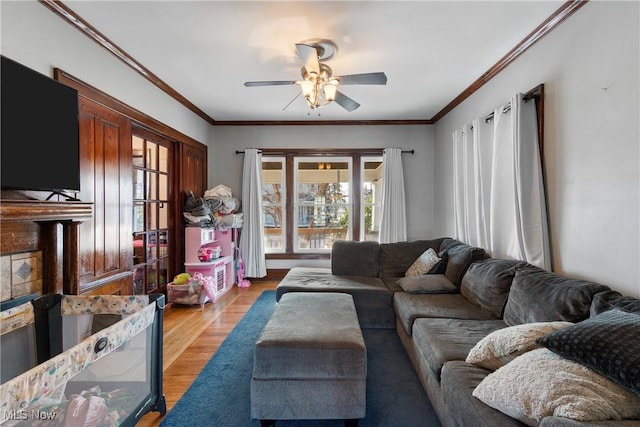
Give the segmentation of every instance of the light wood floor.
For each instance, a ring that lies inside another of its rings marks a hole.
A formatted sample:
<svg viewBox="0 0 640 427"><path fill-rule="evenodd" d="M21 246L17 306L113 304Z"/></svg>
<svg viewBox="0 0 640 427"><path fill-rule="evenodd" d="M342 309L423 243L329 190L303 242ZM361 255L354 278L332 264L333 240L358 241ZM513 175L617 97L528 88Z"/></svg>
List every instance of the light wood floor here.
<svg viewBox="0 0 640 427"><path fill-rule="evenodd" d="M169 412L191 384L211 357L238 322L264 290L273 290L278 285L277 281L252 282L249 288L233 287L214 304L208 303L202 312L199 306L167 306L164 311L163 370L163 388L167 405L167 412ZM162 419L158 412L151 412L142 417L137 426L144 427L158 426Z"/></svg>

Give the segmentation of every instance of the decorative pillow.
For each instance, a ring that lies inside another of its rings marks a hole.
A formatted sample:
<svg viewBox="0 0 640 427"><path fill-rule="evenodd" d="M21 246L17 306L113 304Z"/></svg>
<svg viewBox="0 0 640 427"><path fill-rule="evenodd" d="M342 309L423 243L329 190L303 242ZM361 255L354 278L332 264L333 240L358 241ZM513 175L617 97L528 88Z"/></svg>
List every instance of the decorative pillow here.
<svg viewBox="0 0 640 427"><path fill-rule="evenodd" d="M500 329L489 334L475 345L468 354L465 362L490 370L495 370L515 359L516 357L540 346L536 343L536 339L544 336L559 329L568 327L574 324L570 322L559 321L557 322L543 322L524 324Z"/></svg>
<svg viewBox="0 0 640 427"><path fill-rule="evenodd" d="M448 252L445 250L440 252L436 255L440 258L440 261L433 266L427 273L428 274L443 274L445 273L448 261Z"/></svg>
<svg viewBox="0 0 640 427"><path fill-rule="evenodd" d="M547 349L543 348L527 352L484 378L474 390L473 395L484 403L530 426L537 426L545 416L555 416L574 419L579 421L617 419L638 419L640 415L640 397L590 369L561 357Z"/></svg>
<svg viewBox="0 0 640 427"><path fill-rule="evenodd" d="M444 275L438 274L429 274L425 275L405 277L397 280L397 284L407 293L457 293L458 291L457 287L450 282Z"/></svg>
<svg viewBox="0 0 640 427"><path fill-rule="evenodd" d="M425 274L435 265L441 260L437 255L434 249L429 248L420 255L413 263L405 273L406 277L421 275Z"/></svg>
<svg viewBox="0 0 640 427"><path fill-rule="evenodd" d="M539 344L566 358L586 366L600 373L615 382L640 395L640 314L626 312L618 309L612 309L567 328L556 331L537 340Z"/></svg>

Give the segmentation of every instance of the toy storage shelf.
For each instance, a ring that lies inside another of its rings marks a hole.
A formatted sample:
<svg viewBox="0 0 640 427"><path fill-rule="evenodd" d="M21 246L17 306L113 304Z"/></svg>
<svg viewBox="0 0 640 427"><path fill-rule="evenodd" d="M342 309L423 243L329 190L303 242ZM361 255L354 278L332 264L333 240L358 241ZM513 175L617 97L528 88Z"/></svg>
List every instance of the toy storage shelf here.
<svg viewBox="0 0 640 427"><path fill-rule="evenodd" d="M233 256L224 256L210 261L191 263L185 263L185 271L190 274L199 273L204 275L213 277L215 282L215 299L211 302L214 302L222 295L226 292L233 286L233 282L227 278L227 273L228 267L233 265Z"/></svg>
<svg viewBox="0 0 640 427"><path fill-rule="evenodd" d="M212 228L186 227L185 232L185 272L192 274L198 272L206 276L214 277L216 288L216 299L232 288L236 280L235 257L235 243L232 230L221 230ZM199 261L197 254L199 248L204 245L220 246L221 252L221 257L203 262Z"/></svg>

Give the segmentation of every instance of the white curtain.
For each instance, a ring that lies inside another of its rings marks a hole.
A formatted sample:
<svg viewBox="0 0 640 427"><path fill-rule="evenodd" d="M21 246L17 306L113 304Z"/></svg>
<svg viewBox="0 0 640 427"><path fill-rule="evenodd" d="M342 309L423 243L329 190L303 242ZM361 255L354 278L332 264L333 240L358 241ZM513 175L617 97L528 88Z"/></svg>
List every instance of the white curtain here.
<svg viewBox="0 0 640 427"><path fill-rule="evenodd" d="M386 148L383 153L383 174L382 197L382 210L379 239L379 243L391 243L407 240L405 195L403 170L402 161L402 150L399 148Z"/></svg>
<svg viewBox="0 0 640 427"><path fill-rule="evenodd" d="M551 270L550 250L546 206L539 149L536 112L534 102L522 103L522 94L513 95L510 103L494 111L493 164L491 178L491 191L490 226L491 232L490 251L494 257L506 257L524 260L547 270Z"/></svg>
<svg viewBox="0 0 640 427"><path fill-rule="evenodd" d="M243 228L240 237L240 250L245 266L245 276L256 278L263 277L267 275L264 245L264 236L262 202L262 156L258 149L245 149L243 172L242 198L243 216Z"/></svg>
<svg viewBox="0 0 640 427"><path fill-rule="evenodd" d="M454 215L455 235L459 240L487 249L494 258L521 259L547 270L551 270L550 248L545 197L539 148L535 102L522 103L522 94L517 94L508 103L493 112L493 128L477 118L471 124L453 133L454 173Z"/></svg>
<svg viewBox="0 0 640 427"><path fill-rule="evenodd" d="M454 172L454 215L455 235L457 239L479 247L488 248L489 244L488 238L489 234L487 217L489 197L485 197L485 192L488 187L487 176L488 162L481 143L481 134L482 130L479 119L475 119L471 124L465 125L462 130L453 132Z"/></svg>

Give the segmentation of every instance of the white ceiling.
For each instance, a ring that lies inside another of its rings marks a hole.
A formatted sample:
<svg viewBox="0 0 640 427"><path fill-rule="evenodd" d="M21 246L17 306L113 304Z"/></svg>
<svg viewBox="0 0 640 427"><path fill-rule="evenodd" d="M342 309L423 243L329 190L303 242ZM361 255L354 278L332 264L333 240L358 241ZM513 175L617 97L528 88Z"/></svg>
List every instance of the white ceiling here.
<svg viewBox="0 0 640 427"><path fill-rule="evenodd" d="M171 87L215 120L421 120L430 119L492 66L564 3L560 0L548 1L192 1L64 1L64 4ZM302 96L297 99L298 108L282 109L298 94L299 86L244 87L244 81L269 80L298 80L302 63L295 53L295 43L312 38L326 38L337 44L339 52L326 63L339 75L384 71L389 79L385 86L361 85L342 86L339 90L362 105L350 114L334 103L308 115Z"/></svg>

